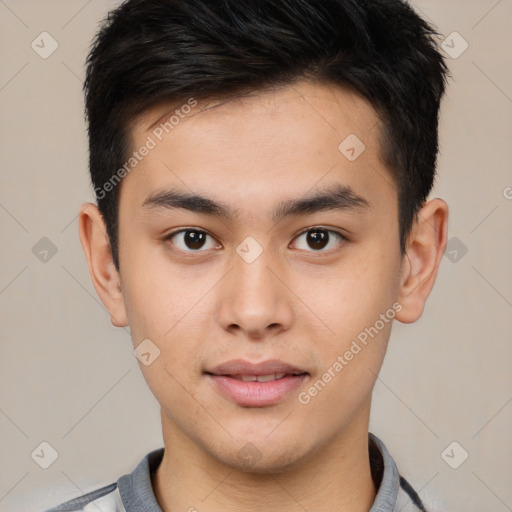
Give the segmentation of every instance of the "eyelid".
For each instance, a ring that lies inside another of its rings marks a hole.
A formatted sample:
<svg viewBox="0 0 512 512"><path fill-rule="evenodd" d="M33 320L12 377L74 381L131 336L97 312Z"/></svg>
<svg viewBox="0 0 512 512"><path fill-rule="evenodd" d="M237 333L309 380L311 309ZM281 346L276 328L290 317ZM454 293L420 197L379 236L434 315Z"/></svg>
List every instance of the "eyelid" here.
<svg viewBox="0 0 512 512"><path fill-rule="evenodd" d="M294 239L310 231L319 230L327 231L327 232L336 234L345 240L348 241L348 237L341 232L329 227L320 225L316 225L306 228L297 234L294 238Z"/></svg>
<svg viewBox="0 0 512 512"><path fill-rule="evenodd" d="M208 235L214 238L212 235L203 229L199 228L191 227L185 227L169 233L164 236L163 241L168 240L180 233L188 231L192 231Z"/></svg>

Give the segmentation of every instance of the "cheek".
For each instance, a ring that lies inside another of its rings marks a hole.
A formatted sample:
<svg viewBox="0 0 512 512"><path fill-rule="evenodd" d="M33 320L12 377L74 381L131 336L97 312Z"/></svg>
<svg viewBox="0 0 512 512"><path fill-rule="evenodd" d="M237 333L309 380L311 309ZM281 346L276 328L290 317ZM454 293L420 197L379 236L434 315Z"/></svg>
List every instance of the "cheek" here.
<svg viewBox="0 0 512 512"><path fill-rule="evenodd" d="M324 401L327 409L329 399L349 407L356 407L371 391L384 359L395 313L397 286L397 268L398 254L381 255L376 243L375 248L346 261L336 274L336 279L328 279L315 296L310 296L316 303L318 316L329 326L330 330L321 343L322 368L319 369L320 374L314 377L320 379L318 386L321 390L325 383L331 390L323 393L318 405Z"/></svg>
<svg viewBox="0 0 512 512"><path fill-rule="evenodd" d="M366 327L374 324L376 320L390 308L394 302L397 295L396 263L390 258L375 256L369 252L344 263L338 271L332 273L331 277L326 279L316 295L316 301L319 311L319 315L323 314L325 321L340 339L346 339L354 337Z"/></svg>
<svg viewBox="0 0 512 512"><path fill-rule="evenodd" d="M316 416L321 417L325 428L336 431L342 423L348 421L362 404L367 404L384 359L395 313L391 295L387 289L362 287L364 280L354 273L350 279L340 280L338 284L343 288L343 293L336 287L337 293L332 291L332 301L323 297L324 304L323 315L333 332L326 336L316 344L316 349L322 359L318 369L318 374L314 375L309 388L305 389L301 404L307 402Z"/></svg>
<svg viewBox="0 0 512 512"><path fill-rule="evenodd" d="M200 365L202 349L201 341L205 337L200 335L201 324L196 320L202 315L206 315L203 304L197 296L201 290L192 293L178 286L179 280L175 278L171 290L164 279L153 279L148 276L141 279L133 279L130 284L127 310L133 343L136 347L142 340L149 339L157 347L158 357L148 366L139 361L139 365L148 386L159 403L169 410L181 411L190 408L190 396L187 390L192 389L201 371Z"/></svg>
<svg viewBox="0 0 512 512"><path fill-rule="evenodd" d="M155 250L148 242L136 244L125 239L120 247L124 257L122 262L121 277L124 301L134 343L141 339L153 337L157 340L163 340L167 335L172 333L174 327L190 308L189 302L195 298L190 295L195 295L180 276L179 269L175 266L166 264L160 249ZM134 234L133 239L138 237Z"/></svg>
<svg viewBox="0 0 512 512"><path fill-rule="evenodd" d="M142 370L149 374L156 373L160 374L150 379L168 379L165 368L183 383L186 373L200 372L199 364L204 347L205 331L209 332L204 319L212 319L208 294L216 280L216 276L203 275L193 280L184 278L178 267L155 261L145 271L141 271L139 265L126 266L128 276L124 292L125 304L133 342L136 347L143 339L149 339L160 349L159 363L154 371L142 366Z"/></svg>

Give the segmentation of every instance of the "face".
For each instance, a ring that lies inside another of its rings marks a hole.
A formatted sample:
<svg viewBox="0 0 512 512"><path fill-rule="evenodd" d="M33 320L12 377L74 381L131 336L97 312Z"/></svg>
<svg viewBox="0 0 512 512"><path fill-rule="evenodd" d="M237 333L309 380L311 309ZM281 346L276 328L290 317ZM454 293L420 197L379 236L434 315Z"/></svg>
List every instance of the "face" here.
<svg viewBox="0 0 512 512"><path fill-rule="evenodd" d="M152 147L123 180L120 196L119 229L120 279L123 305L136 348L145 339L152 363L139 365L150 388L161 406L164 434L183 438L213 459L237 468L244 464L244 451L252 450L253 470L283 470L316 454L367 421L372 389L383 360L395 311L401 265L396 187L380 158L379 121L371 105L355 93L333 86L302 82L279 90L225 102L204 102L182 110L179 120L167 134L160 126L181 106L162 104L145 113L132 127L132 148ZM272 360L288 366L246 367L234 365L218 366L233 361L257 364ZM266 382L244 382L240 374L253 381L256 374L285 374L283 378Z"/></svg>

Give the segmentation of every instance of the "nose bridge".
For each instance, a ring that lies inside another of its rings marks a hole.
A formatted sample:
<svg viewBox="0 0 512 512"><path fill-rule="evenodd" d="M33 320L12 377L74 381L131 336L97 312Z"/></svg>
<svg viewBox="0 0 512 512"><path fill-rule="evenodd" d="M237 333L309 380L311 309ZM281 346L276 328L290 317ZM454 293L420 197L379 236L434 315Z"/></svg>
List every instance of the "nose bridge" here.
<svg viewBox="0 0 512 512"><path fill-rule="evenodd" d="M253 336L263 335L268 330L284 329L289 327L292 316L286 293L286 287L276 276L279 272L280 266L272 255L270 250L264 250L253 260L247 256L253 248L243 253L244 246L243 242L238 250L239 254L234 254L234 267L223 283L220 294L220 312L219 321L226 330L240 329Z"/></svg>
<svg viewBox="0 0 512 512"><path fill-rule="evenodd" d="M240 294L239 299L249 298L249 294L243 292L244 290L251 293L254 300L259 296L263 299L266 294L266 299L271 299L273 292L272 287L276 284L272 282L276 279L274 275L269 268L273 265L268 251L263 251L261 255L255 260L251 262L246 261L242 258L236 263L234 271L236 280L235 284L240 290Z"/></svg>

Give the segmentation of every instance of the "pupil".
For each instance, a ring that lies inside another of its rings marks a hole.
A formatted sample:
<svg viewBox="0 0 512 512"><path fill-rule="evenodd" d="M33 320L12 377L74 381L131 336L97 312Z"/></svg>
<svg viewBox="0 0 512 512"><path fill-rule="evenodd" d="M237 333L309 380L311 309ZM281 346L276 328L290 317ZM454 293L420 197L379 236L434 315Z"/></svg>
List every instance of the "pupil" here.
<svg viewBox="0 0 512 512"><path fill-rule="evenodd" d="M197 249L201 248L204 243L204 233L200 233L195 231L187 231L186 234L186 243L189 248L193 249Z"/></svg>
<svg viewBox="0 0 512 512"><path fill-rule="evenodd" d="M308 234L308 242L312 248L317 249L322 249L327 245L328 241L328 233L325 231L315 230L317 231L310 231Z"/></svg>

